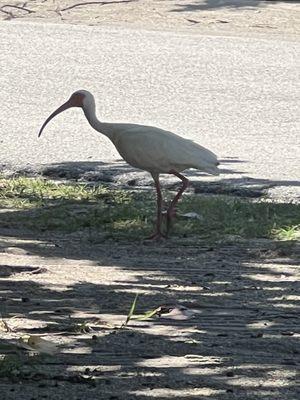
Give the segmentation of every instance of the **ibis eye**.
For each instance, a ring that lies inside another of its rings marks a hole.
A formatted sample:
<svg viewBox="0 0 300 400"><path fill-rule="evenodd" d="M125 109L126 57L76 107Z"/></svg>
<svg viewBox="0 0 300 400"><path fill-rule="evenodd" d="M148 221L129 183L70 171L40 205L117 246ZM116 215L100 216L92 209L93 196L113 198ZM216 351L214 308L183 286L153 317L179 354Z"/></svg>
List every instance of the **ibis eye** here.
<svg viewBox="0 0 300 400"><path fill-rule="evenodd" d="M73 107L82 107L84 98L85 98L85 95L80 93L75 93L71 96L70 101Z"/></svg>

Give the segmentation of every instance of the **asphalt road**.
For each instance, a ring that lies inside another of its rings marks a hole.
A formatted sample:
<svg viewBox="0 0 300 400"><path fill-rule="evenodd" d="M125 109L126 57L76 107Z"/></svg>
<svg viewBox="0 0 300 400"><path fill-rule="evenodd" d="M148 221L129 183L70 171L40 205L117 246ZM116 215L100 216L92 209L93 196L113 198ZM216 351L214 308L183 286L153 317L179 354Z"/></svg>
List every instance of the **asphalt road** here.
<svg viewBox="0 0 300 400"><path fill-rule="evenodd" d="M276 183L282 193L291 198L299 195L300 161L300 107L299 98L300 44L296 41L269 39L192 35L169 32L141 31L117 28L13 22L0 22L0 64L1 106L0 129L0 163L18 168L25 165L74 161L100 161L120 158L111 143L104 137L92 130L80 110L69 110L51 122L41 138L37 139L38 130L47 116L77 89L88 89L95 95L99 119L113 121L149 124L168 129L194 140L216 152L220 158L234 161L225 165L228 171L220 179L239 179L244 176Z"/></svg>

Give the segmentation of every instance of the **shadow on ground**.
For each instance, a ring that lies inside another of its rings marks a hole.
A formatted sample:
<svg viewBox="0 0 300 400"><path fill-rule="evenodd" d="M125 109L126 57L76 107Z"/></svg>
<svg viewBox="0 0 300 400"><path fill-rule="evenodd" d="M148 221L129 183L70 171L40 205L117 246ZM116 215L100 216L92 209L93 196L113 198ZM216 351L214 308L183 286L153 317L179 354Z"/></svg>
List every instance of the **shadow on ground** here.
<svg viewBox="0 0 300 400"><path fill-rule="evenodd" d="M189 3L181 4L178 1L177 8L171 11L176 12L187 12L204 11L215 10L224 8L229 9L240 9L262 7L266 7L269 5L279 3L283 1L277 0L201 0L197 1L193 1ZM284 1L286 3L295 3L295 1Z"/></svg>
<svg viewBox="0 0 300 400"><path fill-rule="evenodd" d="M132 167L122 160L117 160L113 162L92 162L84 161L59 163L55 164L43 165L36 167L28 167L22 168L17 171L11 170L9 166L0 166L0 171L7 170L7 176L15 176L19 175L34 176L40 175L52 179L59 179L103 184L113 185L117 185L122 188L130 188L145 189L153 186L153 180L148 172L138 170ZM184 171L184 175L190 180L192 189L195 193L222 194L235 196L252 198L264 196L268 193L268 190L276 187L300 187L299 181L289 180L275 180L247 177L239 170L238 166L247 162L234 157L229 157L220 161L220 178L210 177L200 171L194 170L190 170ZM178 179L169 175L161 175L161 182L165 188L176 190L181 184ZM226 178L222 178L222 174L226 174ZM200 180L203 176L205 180Z"/></svg>
<svg viewBox="0 0 300 400"><path fill-rule="evenodd" d="M7 399L28 400L45 398L52 399L140 399L155 398L231 400L236 398L274 400L289 400L298 398L300 394L296 380L300 364L299 345L299 243L261 239L249 240L235 239L210 243L196 237L181 238L175 237L163 243L150 243L109 240L92 242L82 233L68 235L54 233L13 230L8 227L0 231L0 312L15 332L1 332L0 352L8 356L0 365L0 393ZM119 329L132 303L135 293L139 293L136 313L142 313L162 305L180 305L192 310L190 318L177 320L169 316L152 320L132 322L127 329ZM58 355L29 357L14 344L14 340L25 334L42 334L61 345L61 351ZM114 173L110 165L89 163L81 171L82 164L65 163L68 171L81 170L72 177L66 174L60 178L77 180L92 168L107 168L113 179L120 173L129 174L128 165L118 166ZM55 178L62 166L51 166Z"/></svg>
<svg viewBox="0 0 300 400"><path fill-rule="evenodd" d="M113 243L94 246L81 246L79 241L41 238L36 242L25 235L18 244L8 236L0 242L2 258L7 261L16 258L19 265L2 265L1 293L2 313L8 318L15 316L16 333L46 334L54 341L61 340L63 351L60 355L38 359L29 375L21 371L17 383L4 376L0 385L0 391L14 388L13 395L17 396L19 389L23 399L43 397L61 399L66 395L79 398L124 399L161 398L191 399L196 398L226 399L239 398L289 399L297 398L296 374L300 364L298 341L300 332L297 309L299 305L299 282L297 278L297 258L300 250L295 246L283 249L279 244L266 241L247 243L217 245L213 247L174 242L145 246ZM127 330L112 329L107 326L94 324L94 331L86 334L68 331L71 326L98 318L120 324L125 318L136 292L140 293L137 311L143 312L163 304L181 304L196 311L189 320L177 320L162 318L153 321L133 322ZM2 347L12 342L2 336ZM20 263L20 248L26 256Z"/></svg>

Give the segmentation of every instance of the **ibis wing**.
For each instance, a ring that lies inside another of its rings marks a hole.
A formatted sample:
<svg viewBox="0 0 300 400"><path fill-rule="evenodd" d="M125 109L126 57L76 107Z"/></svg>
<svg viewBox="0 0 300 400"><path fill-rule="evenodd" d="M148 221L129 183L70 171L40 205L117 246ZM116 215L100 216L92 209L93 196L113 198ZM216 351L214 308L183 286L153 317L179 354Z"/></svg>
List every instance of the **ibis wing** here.
<svg viewBox="0 0 300 400"><path fill-rule="evenodd" d="M212 173L216 173L217 158L215 154L205 148L190 140L185 139L171 132L149 126L136 125L128 127L124 124L124 130L117 138L114 143L121 156L130 164L135 167L153 172L167 172L171 169L175 169L179 171L189 168L197 168Z"/></svg>

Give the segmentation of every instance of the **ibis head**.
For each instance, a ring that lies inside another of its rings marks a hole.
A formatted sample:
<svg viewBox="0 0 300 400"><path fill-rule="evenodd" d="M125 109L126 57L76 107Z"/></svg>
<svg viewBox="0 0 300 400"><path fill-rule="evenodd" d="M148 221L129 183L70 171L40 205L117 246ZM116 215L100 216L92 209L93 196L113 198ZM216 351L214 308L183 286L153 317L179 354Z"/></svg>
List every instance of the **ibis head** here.
<svg viewBox="0 0 300 400"><path fill-rule="evenodd" d="M46 120L42 126L39 132L38 137L40 137L45 127L50 121L52 119L57 115L66 110L73 107L78 107L83 108L85 104L85 99L89 98L91 95L88 91L82 90L78 90L72 94L68 100L68 101L63 104L52 113Z"/></svg>

